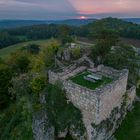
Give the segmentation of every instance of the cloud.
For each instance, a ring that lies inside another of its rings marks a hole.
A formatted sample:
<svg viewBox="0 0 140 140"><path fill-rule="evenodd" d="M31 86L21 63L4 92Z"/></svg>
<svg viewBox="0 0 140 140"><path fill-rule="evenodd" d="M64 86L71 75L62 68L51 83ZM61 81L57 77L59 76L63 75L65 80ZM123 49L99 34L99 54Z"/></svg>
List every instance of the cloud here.
<svg viewBox="0 0 140 140"><path fill-rule="evenodd" d="M0 0L0 17L3 18L4 16L8 18L10 17L27 18L33 18L31 19L38 18L52 18L50 19L57 18L69 18L73 16L74 18L75 14L75 11L71 5L65 0L30 0Z"/></svg>
<svg viewBox="0 0 140 140"><path fill-rule="evenodd" d="M126 12L133 12L139 9L140 12L140 0L67 0L71 3L78 13L83 14L91 14L108 13L118 13L123 12L121 13Z"/></svg>
<svg viewBox="0 0 140 140"><path fill-rule="evenodd" d="M140 17L140 0L0 0L0 18L12 18L41 19L54 19L71 18L75 18L81 15L85 15L91 17L99 15L100 17L105 15L112 16L112 15L120 17L122 13L122 16L135 16Z"/></svg>

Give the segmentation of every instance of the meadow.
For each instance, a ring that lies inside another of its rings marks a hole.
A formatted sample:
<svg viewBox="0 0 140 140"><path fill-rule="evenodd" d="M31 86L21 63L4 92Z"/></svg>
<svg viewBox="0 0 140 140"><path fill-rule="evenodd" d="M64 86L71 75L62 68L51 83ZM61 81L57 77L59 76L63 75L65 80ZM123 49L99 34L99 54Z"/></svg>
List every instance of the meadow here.
<svg viewBox="0 0 140 140"><path fill-rule="evenodd" d="M29 41L20 43L6 47L7 48L0 49L0 57L4 59L8 57L11 53L13 53L18 50L23 48L24 47L28 46L30 44L36 44L42 46L47 44L51 41L47 40L37 40L35 41Z"/></svg>

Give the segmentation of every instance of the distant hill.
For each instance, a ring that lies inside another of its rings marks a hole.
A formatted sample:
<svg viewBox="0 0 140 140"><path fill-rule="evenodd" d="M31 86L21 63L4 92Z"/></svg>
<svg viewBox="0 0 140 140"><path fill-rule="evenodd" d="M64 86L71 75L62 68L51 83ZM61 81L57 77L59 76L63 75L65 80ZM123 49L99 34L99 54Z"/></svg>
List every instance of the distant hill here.
<svg viewBox="0 0 140 140"><path fill-rule="evenodd" d="M92 22L94 22L98 19L67 19L69 20L56 21L58 22L55 21L56 24L65 24L69 25L78 26L85 25Z"/></svg>
<svg viewBox="0 0 140 140"><path fill-rule="evenodd" d="M76 26L84 25L90 23L94 21L96 21L96 19L70 19L66 20L0 20L0 28L11 28L25 26L37 25L42 24L64 24Z"/></svg>
<svg viewBox="0 0 140 140"><path fill-rule="evenodd" d="M131 22L127 22L125 18L125 20L114 18L108 17L110 18L107 18L95 21L95 22L90 23L86 25L84 25L85 30L89 31L89 34L92 34L98 32L98 30L102 28L106 29L113 30L117 31L121 37L130 38L136 39L140 39L140 24L135 24Z"/></svg>
<svg viewBox="0 0 140 140"><path fill-rule="evenodd" d="M125 18L122 20L129 22L140 24L140 18Z"/></svg>
<svg viewBox="0 0 140 140"><path fill-rule="evenodd" d="M31 20L0 20L0 28L11 28L16 27L27 26L34 25L43 24L47 22L45 21L39 21L35 20L37 21Z"/></svg>
<svg viewBox="0 0 140 140"><path fill-rule="evenodd" d="M97 21L97 19L70 19L66 20L0 20L0 28L12 28L16 27L29 26L33 25L48 24L65 24L75 26L79 26L84 25ZM140 24L140 18L123 18L125 19L121 19L128 22L132 22L135 23Z"/></svg>

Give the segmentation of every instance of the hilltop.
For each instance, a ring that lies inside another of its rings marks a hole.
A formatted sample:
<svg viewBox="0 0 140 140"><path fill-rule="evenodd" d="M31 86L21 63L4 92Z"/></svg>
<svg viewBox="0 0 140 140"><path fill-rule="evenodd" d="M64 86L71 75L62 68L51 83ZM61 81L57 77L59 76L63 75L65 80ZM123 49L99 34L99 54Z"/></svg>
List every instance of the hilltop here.
<svg viewBox="0 0 140 140"><path fill-rule="evenodd" d="M130 22L125 21L121 19L114 18L108 17L110 18L106 18L104 19L98 20L95 22L90 23L84 26L83 28L89 32L89 34L95 33L102 28L106 29L107 30L113 30L117 32L118 32L121 37L131 38L140 39L140 25L138 24L137 24Z"/></svg>
<svg viewBox="0 0 140 140"><path fill-rule="evenodd" d="M78 26L85 25L92 22L96 21L96 19L69 19L65 20L0 20L0 28L12 28L26 26L36 25L45 24L65 24L74 26Z"/></svg>
<svg viewBox="0 0 140 140"><path fill-rule="evenodd" d="M75 19L59 20L0 20L0 28L12 28L26 26L36 25L45 24L63 24L75 26L79 26L84 25L97 21L99 19L90 18L92 19ZM140 18L124 18L121 20L128 22L130 22L140 24Z"/></svg>

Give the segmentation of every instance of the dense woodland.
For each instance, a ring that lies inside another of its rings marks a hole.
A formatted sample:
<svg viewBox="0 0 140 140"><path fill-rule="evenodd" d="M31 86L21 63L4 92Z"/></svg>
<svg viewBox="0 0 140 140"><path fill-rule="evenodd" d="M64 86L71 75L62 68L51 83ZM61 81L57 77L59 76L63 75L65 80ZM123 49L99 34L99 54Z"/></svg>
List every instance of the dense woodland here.
<svg viewBox="0 0 140 140"><path fill-rule="evenodd" d="M62 51L66 46L67 42L71 42L76 41L74 36L85 36L97 40L95 45L91 47L91 52L90 56L94 61L96 65L103 64L119 69L127 68L130 72L129 80L129 84L137 85L140 80L139 73L139 63L140 58L133 47L127 44L119 44L119 36L128 37L133 34L133 38L140 38L140 25L129 23L124 22L120 20L110 18L108 19L104 19L88 25L80 27L75 27L64 25L41 25L11 29L1 31L0 35L5 37L0 37L1 47L2 48L15 43L23 41L32 40L51 38L57 38L55 39L51 39L51 43L42 46L31 44L15 52L5 59L0 59L0 140L33 140L32 125L32 120L34 113L38 112L43 109L47 109L50 122L56 129L56 136L61 131L63 131L72 125L76 126L74 131L79 130L80 133L83 134L85 129L81 120L81 112L70 103L68 105L65 93L66 92L62 90L59 82L55 86L49 85L47 71L55 68L55 56L58 51ZM43 106L40 102L40 96L44 95L44 93L48 93L46 97L47 103ZM79 58L80 50L72 50L73 58L74 60ZM119 46L114 48L112 50L112 46ZM139 134L137 137L139 138Z"/></svg>
<svg viewBox="0 0 140 140"><path fill-rule="evenodd" d="M54 37L56 38L60 38L60 35L61 37L63 33L61 32L66 32L70 35L75 36L86 37L90 38L93 37L100 28L111 29L112 29L118 32L118 34L122 37L138 39L140 39L140 25L129 22L124 21L119 19L111 18L105 18L107 19L98 20L93 22L86 25L80 26L78 27L66 25L47 24L41 25L36 25L24 27L15 28L7 29L1 29L0 34L0 48L2 48L16 43L31 40L46 39Z"/></svg>

